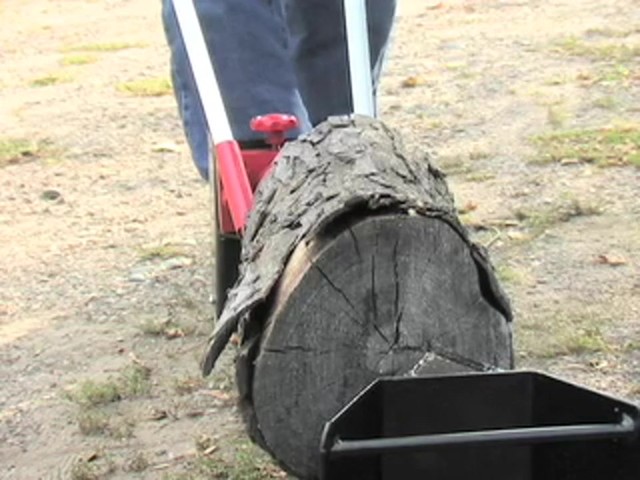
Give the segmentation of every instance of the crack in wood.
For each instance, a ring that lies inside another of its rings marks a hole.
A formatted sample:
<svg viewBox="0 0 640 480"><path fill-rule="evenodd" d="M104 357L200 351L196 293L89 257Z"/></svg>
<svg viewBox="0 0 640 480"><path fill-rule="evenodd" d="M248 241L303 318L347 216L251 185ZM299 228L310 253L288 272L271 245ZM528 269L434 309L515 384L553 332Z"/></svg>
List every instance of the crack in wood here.
<svg viewBox="0 0 640 480"><path fill-rule="evenodd" d="M373 327L382 339L388 344L390 343L388 338L384 334L378 324L378 315L377 296L378 298L376 287L376 270L375 255L371 255L371 270L370 274L371 282L370 297L371 299L373 316L372 323Z"/></svg>
<svg viewBox="0 0 640 480"><path fill-rule="evenodd" d="M356 236L355 235L351 226L349 226L348 229L349 234L353 242L354 249L357 255L360 262L362 262L362 255L360 249L359 243Z"/></svg>
<svg viewBox="0 0 640 480"><path fill-rule="evenodd" d="M287 345L280 348L272 347L265 348L261 351L268 353L279 354L285 354L293 352L311 353L319 356L323 355L327 355L333 352L333 350L319 350L305 346L299 345Z"/></svg>
<svg viewBox="0 0 640 480"><path fill-rule="evenodd" d="M355 307L351 301L346 295L343 290L333 283L332 281L324 271L317 264L312 262L312 267L318 271L322 277L327 283L349 306L356 316L345 310L345 312L350 319L359 326L361 327L365 324L357 318L358 311Z"/></svg>
<svg viewBox="0 0 640 480"><path fill-rule="evenodd" d="M398 266L398 250L399 240L397 238L393 248L392 255L393 264L394 286L394 315L397 315L399 306L400 290L400 284Z"/></svg>

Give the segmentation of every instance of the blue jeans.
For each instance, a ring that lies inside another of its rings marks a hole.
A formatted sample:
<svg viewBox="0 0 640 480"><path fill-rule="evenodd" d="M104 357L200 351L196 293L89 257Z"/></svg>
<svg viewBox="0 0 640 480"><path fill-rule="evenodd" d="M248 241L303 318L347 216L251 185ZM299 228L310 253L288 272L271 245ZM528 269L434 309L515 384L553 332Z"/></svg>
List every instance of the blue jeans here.
<svg viewBox="0 0 640 480"><path fill-rule="evenodd" d="M250 130L249 123L253 116L275 112L295 114L300 121L300 129L290 133L293 137L310 129L331 115L345 114L352 112L342 4L344 0L195 0L195 5L216 73L234 136L238 141L245 142L260 139L261 135ZM206 179L210 146L205 119L171 1L163 0L163 24L171 52L171 74L180 114L194 161L201 175ZM367 0L374 89L378 80L395 12L396 0Z"/></svg>

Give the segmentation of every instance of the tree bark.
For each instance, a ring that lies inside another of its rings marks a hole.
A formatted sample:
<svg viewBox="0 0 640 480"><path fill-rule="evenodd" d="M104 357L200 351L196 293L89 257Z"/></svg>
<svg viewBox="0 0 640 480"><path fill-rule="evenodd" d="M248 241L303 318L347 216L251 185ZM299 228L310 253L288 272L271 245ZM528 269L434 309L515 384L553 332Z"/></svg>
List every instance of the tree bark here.
<svg viewBox="0 0 640 480"><path fill-rule="evenodd" d="M507 298L498 283L485 252L471 241L457 218L454 203L443 175L427 159L409 159L395 134L377 119L340 117L331 119L284 149L273 172L260 187L244 239L240 278L230 295L211 342L203 369L208 373L232 333L240 323L243 341L237 361L237 376L241 402L251 436L289 471L302 478L316 478L320 434L324 423L377 376L437 373L513 367L510 325L511 312Z"/></svg>

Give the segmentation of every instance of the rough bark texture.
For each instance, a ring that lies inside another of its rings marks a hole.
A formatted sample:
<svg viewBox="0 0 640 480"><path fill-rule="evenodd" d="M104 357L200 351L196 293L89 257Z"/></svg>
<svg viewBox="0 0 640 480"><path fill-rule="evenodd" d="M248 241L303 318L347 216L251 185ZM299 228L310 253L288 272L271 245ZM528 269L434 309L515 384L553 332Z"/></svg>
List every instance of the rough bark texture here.
<svg viewBox="0 0 640 480"><path fill-rule="evenodd" d="M363 387L379 376L512 367L510 307L483 249L472 243L457 218L453 201L442 174L426 158L410 159L397 138L381 121L360 117L336 117L285 147L272 174L261 184L243 241L243 256L239 281L231 292L211 341L203 367L207 374L239 323L244 339L237 365L238 384L250 435L290 471L302 478L315 478L321 426Z"/></svg>

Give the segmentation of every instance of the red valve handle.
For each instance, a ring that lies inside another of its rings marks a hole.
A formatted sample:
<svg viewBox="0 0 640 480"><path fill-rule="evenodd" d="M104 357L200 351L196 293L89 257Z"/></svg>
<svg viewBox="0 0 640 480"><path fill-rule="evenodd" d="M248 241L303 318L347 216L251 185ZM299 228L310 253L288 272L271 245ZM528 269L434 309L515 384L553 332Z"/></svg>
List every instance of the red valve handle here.
<svg viewBox="0 0 640 480"><path fill-rule="evenodd" d="M273 113L255 117L250 121L250 126L253 131L264 133L266 134L266 140L274 149L278 149L283 145L285 138L285 133L299 126L298 120L294 115Z"/></svg>

